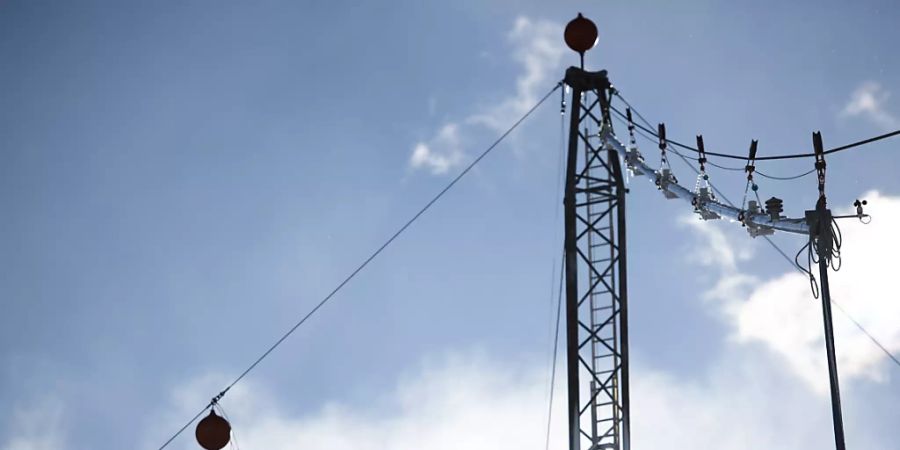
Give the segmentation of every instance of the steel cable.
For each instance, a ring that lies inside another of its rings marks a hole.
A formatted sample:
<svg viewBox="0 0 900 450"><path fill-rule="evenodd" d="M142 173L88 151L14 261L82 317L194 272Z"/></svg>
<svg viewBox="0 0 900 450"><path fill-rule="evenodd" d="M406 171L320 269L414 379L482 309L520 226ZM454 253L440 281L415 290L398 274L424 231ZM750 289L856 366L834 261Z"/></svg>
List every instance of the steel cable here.
<svg viewBox="0 0 900 450"><path fill-rule="evenodd" d="M900 129L887 133L824 151L824 154L831 154L847 150L894 136L900 135ZM815 157L815 153L798 153L796 154L790 154L756 157L756 161L771 160L778 160L802 158ZM657 138L659 137L657 133L652 130L653 126L645 119L617 92L614 94L628 107L638 115L646 124L648 128L636 123L635 126L652 135ZM748 156L711 152L705 151L706 155L739 160L746 160ZM699 149L668 138L665 140L673 145L699 154ZM620 117L624 118L624 114L614 108L611 109Z"/></svg>
<svg viewBox="0 0 900 450"><path fill-rule="evenodd" d="M485 150L466 167L401 227L366 259L327 295L308 313L287 331L232 382L221 391L197 414L182 427L158 449L162 450L165 448L206 411L218 403L227 393L231 388L239 382L312 316L396 239L470 171L493 150L514 130L564 84L559 82Z"/></svg>

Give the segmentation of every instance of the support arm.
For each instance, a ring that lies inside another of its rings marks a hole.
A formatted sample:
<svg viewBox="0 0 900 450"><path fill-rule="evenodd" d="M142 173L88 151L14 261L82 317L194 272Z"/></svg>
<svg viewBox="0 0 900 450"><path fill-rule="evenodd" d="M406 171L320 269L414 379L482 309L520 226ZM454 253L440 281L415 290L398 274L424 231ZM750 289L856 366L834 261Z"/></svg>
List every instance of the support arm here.
<svg viewBox="0 0 900 450"><path fill-rule="evenodd" d="M661 181L660 188L676 197L691 203L697 210L715 214L720 217L742 222L748 227L765 230L777 230L796 234L809 235L809 227L804 219L797 219L782 217L774 218L770 215L759 211L744 211L735 207L721 203L715 200L702 198L693 192L677 183L675 179L669 173ZM612 134L605 129L601 133L610 145L621 154L627 155L626 160L629 168L636 174L647 174L658 173L656 170L647 165L636 148L628 149ZM703 217L709 217L708 213Z"/></svg>

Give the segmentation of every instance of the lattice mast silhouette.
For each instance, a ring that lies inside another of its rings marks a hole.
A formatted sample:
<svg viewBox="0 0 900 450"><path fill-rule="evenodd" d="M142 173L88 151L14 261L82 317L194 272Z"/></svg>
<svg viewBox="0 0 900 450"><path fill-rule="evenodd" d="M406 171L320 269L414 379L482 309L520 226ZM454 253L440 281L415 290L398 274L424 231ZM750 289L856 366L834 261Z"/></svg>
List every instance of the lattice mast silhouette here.
<svg viewBox="0 0 900 450"><path fill-rule="evenodd" d="M570 117L564 199L568 433L569 450L630 450L630 418L627 266L624 168L635 175L648 175L666 198L686 200L703 220L728 219L741 223L752 237L771 235L777 230L808 236L810 260L815 259L819 269L825 338L831 390L835 443L837 450L845 449L827 270L835 253L835 218L827 207L824 189L825 165L821 136L817 131L813 137L820 196L815 208L806 212L803 218L784 217L782 200L773 197L763 204L758 198L737 206L718 202L704 168L706 157L701 136L697 137L700 171L695 189L691 190L679 184L666 159L667 140L664 125L660 124L657 134L661 156L661 167L655 170L647 164L635 145L631 110L626 110L630 144L626 147L617 138L613 129L610 104L616 92L605 70L593 72L584 70L584 54L597 43L598 33L594 23L579 14L566 27L564 37L568 46L580 55L580 66L567 69L563 83L571 90ZM753 140L747 160L747 185L757 192L753 177L757 143ZM857 218L867 217L858 206Z"/></svg>

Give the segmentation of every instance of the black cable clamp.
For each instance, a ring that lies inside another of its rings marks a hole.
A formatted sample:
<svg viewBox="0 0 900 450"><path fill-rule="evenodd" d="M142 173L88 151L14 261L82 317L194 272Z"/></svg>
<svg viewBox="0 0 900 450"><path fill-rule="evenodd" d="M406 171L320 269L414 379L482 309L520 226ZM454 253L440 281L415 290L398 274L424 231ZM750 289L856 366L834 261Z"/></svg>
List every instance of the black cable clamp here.
<svg viewBox="0 0 900 450"><path fill-rule="evenodd" d="M565 114L566 106L565 97L566 89L562 86L564 86L564 82L561 81L558 85L558 87L563 87L563 89L560 89L561 94L560 113L563 117Z"/></svg>
<svg viewBox="0 0 900 450"><path fill-rule="evenodd" d="M209 406L211 407L217 405L219 401L223 398L230 388L230 387L225 389L211 399Z"/></svg>
<svg viewBox="0 0 900 450"><path fill-rule="evenodd" d="M818 180L818 187L820 199L824 199L825 197L826 161L825 163L823 144L820 130L813 133L813 140L815 156L815 168L817 172Z"/></svg>
<svg viewBox="0 0 900 450"><path fill-rule="evenodd" d="M658 126L658 133L659 143L658 145L661 152L661 163L663 167L668 167L668 162L666 152L667 147L667 143L665 127L665 123L660 123Z"/></svg>
<svg viewBox="0 0 900 450"><path fill-rule="evenodd" d="M698 162L699 162L701 174L705 175L705 165L708 160L707 159L702 135L697 135L696 138L697 146L699 154Z"/></svg>
<svg viewBox="0 0 900 450"><path fill-rule="evenodd" d="M658 135L659 143L658 145L660 150L665 153L667 141L666 138L665 124L661 122L658 126Z"/></svg>
<svg viewBox="0 0 900 450"><path fill-rule="evenodd" d="M635 126L633 121L631 107L627 108L626 107L627 125L628 129L630 138L630 143L632 147L636 147L636 142L634 130L635 130Z"/></svg>
<svg viewBox="0 0 900 450"><path fill-rule="evenodd" d="M745 167L745 171L748 175L747 176L748 181L753 182L753 173L755 170L755 162L757 154L757 150L758 140L752 140L751 142L747 164Z"/></svg>

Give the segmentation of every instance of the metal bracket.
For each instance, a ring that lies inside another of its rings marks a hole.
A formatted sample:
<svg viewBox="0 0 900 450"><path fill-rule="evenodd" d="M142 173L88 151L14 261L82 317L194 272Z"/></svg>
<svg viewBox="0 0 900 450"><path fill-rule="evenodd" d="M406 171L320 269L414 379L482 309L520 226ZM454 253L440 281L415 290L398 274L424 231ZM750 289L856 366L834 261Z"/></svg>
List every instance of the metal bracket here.
<svg viewBox="0 0 900 450"><path fill-rule="evenodd" d="M700 215L703 220L713 220L720 219L721 216L705 207L709 202L713 200L710 189L707 187L700 187L697 194L692 201L693 206L694 204L694 211Z"/></svg>
<svg viewBox="0 0 900 450"><path fill-rule="evenodd" d="M751 221L744 221L750 236L754 238L759 236L774 235L774 229L764 226L762 226ZM752 217L762 213L760 206L757 201L751 199L748 203L747 216Z"/></svg>
<svg viewBox="0 0 900 450"><path fill-rule="evenodd" d="M673 199L678 198L678 195L668 189L669 184L677 184L677 180L669 168L665 168L656 172L656 178L655 182L659 189L663 192L664 196L668 199Z"/></svg>

